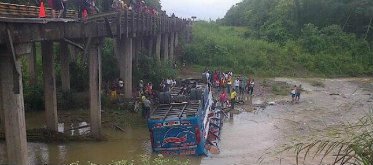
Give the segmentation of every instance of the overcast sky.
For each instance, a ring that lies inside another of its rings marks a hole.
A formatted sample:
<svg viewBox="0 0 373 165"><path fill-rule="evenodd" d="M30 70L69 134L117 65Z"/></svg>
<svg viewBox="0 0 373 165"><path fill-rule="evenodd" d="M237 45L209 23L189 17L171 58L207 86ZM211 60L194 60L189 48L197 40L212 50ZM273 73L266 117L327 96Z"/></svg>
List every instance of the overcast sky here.
<svg viewBox="0 0 373 165"><path fill-rule="evenodd" d="M161 0L161 2L163 9L167 11L167 13L175 13L176 16L185 18L189 18L192 16L196 16L198 20L199 19L208 20L211 18L213 20L224 17L225 13L228 11L231 6L243 0Z"/></svg>

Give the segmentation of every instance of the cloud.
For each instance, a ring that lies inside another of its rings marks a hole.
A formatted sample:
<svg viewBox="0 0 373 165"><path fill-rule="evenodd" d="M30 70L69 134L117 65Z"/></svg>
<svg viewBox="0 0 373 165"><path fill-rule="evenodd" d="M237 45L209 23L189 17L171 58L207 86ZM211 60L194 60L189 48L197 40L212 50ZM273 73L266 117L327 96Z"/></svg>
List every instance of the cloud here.
<svg viewBox="0 0 373 165"><path fill-rule="evenodd" d="M167 11L167 13L175 13L176 16L185 18L189 18L192 16L196 16L198 20L199 19L207 20L211 19L214 20L218 18L222 18L232 5L233 5L243 0L161 0L162 5L163 9Z"/></svg>

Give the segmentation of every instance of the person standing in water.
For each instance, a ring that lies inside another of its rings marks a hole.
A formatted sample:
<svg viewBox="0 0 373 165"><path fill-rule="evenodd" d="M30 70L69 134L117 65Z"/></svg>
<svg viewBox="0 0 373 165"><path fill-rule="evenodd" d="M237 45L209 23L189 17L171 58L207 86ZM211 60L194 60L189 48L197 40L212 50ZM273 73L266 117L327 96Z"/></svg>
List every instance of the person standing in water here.
<svg viewBox="0 0 373 165"><path fill-rule="evenodd" d="M255 83L254 79L250 78L250 81L248 85L249 85L249 91L248 92L250 96L253 96L253 92L255 84Z"/></svg>
<svg viewBox="0 0 373 165"><path fill-rule="evenodd" d="M302 85L300 85L296 88L295 93L295 101L298 102L299 102L302 88Z"/></svg>
<svg viewBox="0 0 373 165"><path fill-rule="evenodd" d="M295 101L296 93L297 87L295 84L291 91L292 103L296 102Z"/></svg>
<svg viewBox="0 0 373 165"><path fill-rule="evenodd" d="M234 88L233 87L231 94L230 92L231 105L230 114L230 118L233 118L233 109L234 111L237 95L237 94Z"/></svg>

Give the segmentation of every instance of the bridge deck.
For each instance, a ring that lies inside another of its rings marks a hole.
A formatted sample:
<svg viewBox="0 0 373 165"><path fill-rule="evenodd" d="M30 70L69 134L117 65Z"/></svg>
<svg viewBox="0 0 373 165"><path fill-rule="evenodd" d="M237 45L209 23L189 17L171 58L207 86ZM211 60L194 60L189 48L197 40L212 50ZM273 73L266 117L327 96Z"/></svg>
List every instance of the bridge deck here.
<svg viewBox="0 0 373 165"><path fill-rule="evenodd" d="M8 4L0 3L0 44L6 43L8 35L6 31L10 30L12 36L15 44L28 43L49 40L53 41L67 39L75 40L76 39L102 37L111 37L111 38L124 36L126 37L147 36L171 32L181 32L188 22L187 20L174 17L169 17L166 15L162 15L156 16L144 13L137 13L132 11L128 11L104 13L89 16L87 20L81 20L76 17L68 18L19 18L9 17L8 11L7 13L2 12L1 7ZM19 6L18 9L12 9L13 13L17 11L21 13Z"/></svg>

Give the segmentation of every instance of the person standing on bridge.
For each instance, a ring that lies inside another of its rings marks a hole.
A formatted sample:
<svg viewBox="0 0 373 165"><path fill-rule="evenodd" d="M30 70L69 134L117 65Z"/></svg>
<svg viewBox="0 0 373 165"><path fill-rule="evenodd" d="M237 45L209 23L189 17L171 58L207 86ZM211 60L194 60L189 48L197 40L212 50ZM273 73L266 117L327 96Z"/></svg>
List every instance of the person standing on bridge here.
<svg viewBox="0 0 373 165"><path fill-rule="evenodd" d="M62 0L63 6L64 7L63 10L62 14L62 18L66 18L67 14L67 10L68 0Z"/></svg>
<svg viewBox="0 0 373 165"><path fill-rule="evenodd" d="M52 7L52 17L54 18L58 18L56 17L60 18L62 15L64 10L64 6L62 2L62 0L48 0L48 4L51 9ZM58 12L58 16L56 16L56 12Z"/></svg>

